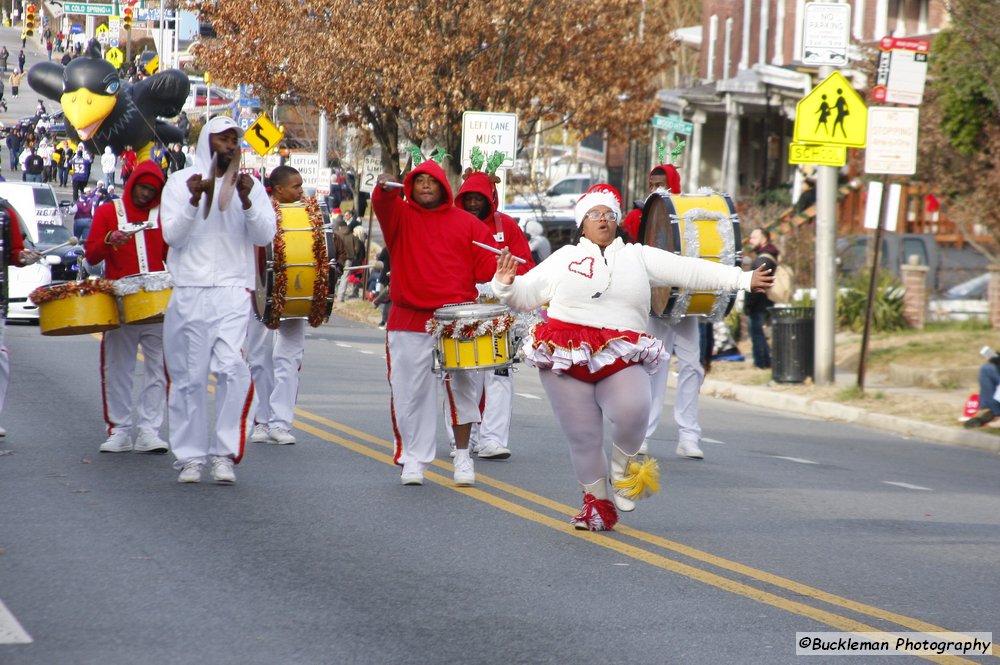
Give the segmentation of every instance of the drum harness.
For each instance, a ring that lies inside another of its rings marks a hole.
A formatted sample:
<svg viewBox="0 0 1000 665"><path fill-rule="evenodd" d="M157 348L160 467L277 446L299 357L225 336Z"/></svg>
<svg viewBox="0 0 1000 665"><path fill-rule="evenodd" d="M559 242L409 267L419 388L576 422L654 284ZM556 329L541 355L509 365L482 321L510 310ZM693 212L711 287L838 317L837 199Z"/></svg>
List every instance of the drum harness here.
<svg viewBox="0 0 1000 665"><path fill-rule="evenodd" d="M151 209L146 222L133 224L127 221L124 204L121 199L114 199L113 202L117 216L119 230L134 235L136 243L136 249L140 274L146 274L150 272L144 236L145 229L157 228L158 222L159 205Z"/></svg>

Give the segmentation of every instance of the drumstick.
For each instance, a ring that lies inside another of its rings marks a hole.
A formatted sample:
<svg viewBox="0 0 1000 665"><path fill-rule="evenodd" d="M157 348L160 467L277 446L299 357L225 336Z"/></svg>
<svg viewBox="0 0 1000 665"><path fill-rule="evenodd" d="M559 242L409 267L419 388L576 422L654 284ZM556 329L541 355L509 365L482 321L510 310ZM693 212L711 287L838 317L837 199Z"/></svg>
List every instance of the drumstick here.
<svg viewBox="0 0 1000 665"><path fill-rule="evenodd" d="M365 265L353 266L348 267L344 269L344 272L352 271L353 270L358 270L367 269L371 267L370 263Z"/></svg>
<svg viewBox="0 0 1000 665"><path fill-rule="evenodd" d="M502 255L502 250L497 249L491 246L473 240L472 243L477 246L498 255ZM511 254L511 258L517 262L521 264L525 264L526 260Z"/></svg>
<svg viewBox="0 0 1000 665"><path fill-rule="evenodd" d="M74 237L69 240L39 253L42 255L45 255L62 248L68 246L72 246L77 245L80 241Z"/></svg>
<svg viewBox="0 0 1000 665"><path fill-rule="evenodd" d="M382 183L385 187L396 188L403 188L404 184L399 182L391 181L386 181Z"/></svg>
<svg viewBox="0 0 1000 665"><path fill-rule="evenodd" d="M149 229L151 226L149 221L143 223L137 228L123 232L125 236L130 237L140 232Z"/></svg>

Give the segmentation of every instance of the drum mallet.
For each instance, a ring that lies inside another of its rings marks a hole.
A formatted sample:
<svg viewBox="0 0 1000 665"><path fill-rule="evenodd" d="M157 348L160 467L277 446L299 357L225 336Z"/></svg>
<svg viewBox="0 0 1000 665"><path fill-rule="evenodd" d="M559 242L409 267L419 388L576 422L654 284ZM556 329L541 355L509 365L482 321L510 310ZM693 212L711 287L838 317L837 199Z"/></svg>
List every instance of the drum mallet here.
<svg viewBox="0 0 1000 665"><path fill-rule="evenodd" d="M472 240L472 243L477 246L498 255L502 255L502 250L497 249L493 247L477 241ZM521 264L525 264L526 260L511 254L511 258L517 262Z"/></svg>
<svg viewBox="0 0 1000 665"><path fill-rule="evenodd" d="M69 240L60 244L40 252L43 256L55 251L63 248L67 246L74 246L79 244L79 240L74 237Z"/></svg>

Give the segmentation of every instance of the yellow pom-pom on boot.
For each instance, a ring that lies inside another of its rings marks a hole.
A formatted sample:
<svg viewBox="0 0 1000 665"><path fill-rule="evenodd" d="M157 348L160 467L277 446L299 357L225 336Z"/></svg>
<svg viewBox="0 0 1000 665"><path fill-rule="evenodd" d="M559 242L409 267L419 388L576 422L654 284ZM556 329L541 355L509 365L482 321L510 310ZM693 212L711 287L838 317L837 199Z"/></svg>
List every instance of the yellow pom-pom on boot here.
<svg viewBox="0 0 1000 665"><path fill-rule="evenodd" d="M638 461L639 454L629 456L613 444L612 448L611 469L611 483L613 490L612 498L618 510L628 512L635 510L635 501L651 496L660 490L658 462L654 458L648 457L642 462Z"/></svg>

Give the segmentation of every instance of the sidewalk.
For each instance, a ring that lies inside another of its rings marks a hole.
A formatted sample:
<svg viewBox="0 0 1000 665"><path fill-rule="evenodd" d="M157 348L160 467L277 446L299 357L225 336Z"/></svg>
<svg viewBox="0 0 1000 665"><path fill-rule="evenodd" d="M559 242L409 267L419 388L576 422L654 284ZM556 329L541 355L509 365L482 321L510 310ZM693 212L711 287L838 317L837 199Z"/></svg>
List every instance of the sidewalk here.
<svg viewBox="0 0 1000 665"><path fill-rule="evenodd" d="M955 413L955 426L941 425L879 412L874 409L810 396L810 386L800 386L800 394L795 394L790 384L749 385L715 378L710 374L703 383L702 394L782 411L851 423L924 441L979 449L1000 453L1000 436L974 430L966 430L956 421L965 403L964 391L952 391L882 385L872 381L866 381L866 390L887 392L905 396L916 404L931 404L945 413ZM857 383L856 373L838 370L835 374L835 386L848 389ZM721 363L715 362L713 369Z"/></svg>

